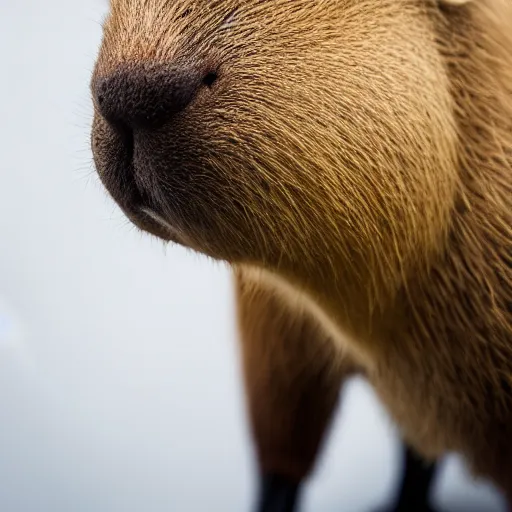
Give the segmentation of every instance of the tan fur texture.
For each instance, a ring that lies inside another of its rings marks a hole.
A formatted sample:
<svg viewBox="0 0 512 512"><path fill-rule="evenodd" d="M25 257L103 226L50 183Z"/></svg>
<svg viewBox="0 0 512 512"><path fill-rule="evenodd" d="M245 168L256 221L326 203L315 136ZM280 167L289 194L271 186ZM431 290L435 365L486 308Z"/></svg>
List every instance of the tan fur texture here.
<svg viewBox="0 0 512 512"><path fill-rule="evenodd" d="M247 390L262 464L290 466L287 462L274 464L266 446L286 452L279 460L292 459L293 447L282 445L306 410L323 417L311 431L311 446L317 446L333 406L348 357L366 374L409 442L429 457L454 449L464 455L477 473L490 477L512 498L512 36L512 3L508 0L475 0L468 2L421 0L196 0L112 0L93 82L136 64L150 70L156 63L218 74L213 87L200 89L192 102L160 128L135 131L131 176L121 175L114 161L120 159L119 137L97 111L93 129L93 148L99 175L114 198L139 227L231 264L236 274ZM280 412L289 431L270 434L266 419ZM275 388L264 384L272 373L286 381ZM309 471L311 455L303 456L300 473Z"/></svg>

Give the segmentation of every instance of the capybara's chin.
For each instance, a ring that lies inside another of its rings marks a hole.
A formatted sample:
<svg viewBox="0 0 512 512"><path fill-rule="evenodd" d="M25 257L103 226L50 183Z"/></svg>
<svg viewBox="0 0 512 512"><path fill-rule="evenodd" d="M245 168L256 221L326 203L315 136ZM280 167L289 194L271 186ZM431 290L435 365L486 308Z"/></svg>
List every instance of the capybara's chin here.
<svg viewBox="0 0 512 512"><path fill-rule="evenodd" d="M156 129L128 129L121 125L110 123L97 114L93 124L92 143L95 164L102 183L127 217L140 229L167 241L175 242L218 259L233 261L252 260L263 257L256 249L262 244L251 224L250 212L242 206L244 202L257 203L264 209L270 208L266 201L263 181L249 193L236 179L229 180L213 159L208 158L208 147L195 140L193 134L185 135L182 118L180 127L171 122Z"/></svg>

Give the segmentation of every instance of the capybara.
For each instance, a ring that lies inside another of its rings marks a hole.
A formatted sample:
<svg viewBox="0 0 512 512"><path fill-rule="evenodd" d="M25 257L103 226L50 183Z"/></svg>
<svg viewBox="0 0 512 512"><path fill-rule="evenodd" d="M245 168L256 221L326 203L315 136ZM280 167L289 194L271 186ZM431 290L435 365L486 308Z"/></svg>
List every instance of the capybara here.
<svg viewBox="0 0 512 512"><path fill-rule="evenodd" d="M294 510L335 407L343 380L352 373L364 374L395 421L409 449L408 461L419 467L416 453L429 462L449 451L462 454L474 473L492 480L512 502L512 6L511 0L112 0L91 85L95 112L91 139L95 162L102 183L130 220L141 229L229 264L234 274L247 402L262 479L261 511ZM431 467L424 468L417 489L431 478ZM421 510L417 502L406 510Z"/></svg>

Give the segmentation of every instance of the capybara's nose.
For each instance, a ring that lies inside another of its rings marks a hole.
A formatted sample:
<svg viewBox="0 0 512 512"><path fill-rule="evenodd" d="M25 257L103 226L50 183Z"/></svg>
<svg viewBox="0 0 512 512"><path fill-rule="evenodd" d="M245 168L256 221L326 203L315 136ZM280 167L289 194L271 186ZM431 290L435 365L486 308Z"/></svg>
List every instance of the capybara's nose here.
<svg viewBox="0 0 512 512"><path fill-rule="evenodd" d="M127 65L119 68L105 76L97 76L93 82L92 87L98 109L102 116L109 122L131 128L156 128L166 123L173 115L184 110L194 99L203 86L211 87L216 79L215 73L205 73L192 66L170 66L162 64L151 64L146 63Z"/></svg>

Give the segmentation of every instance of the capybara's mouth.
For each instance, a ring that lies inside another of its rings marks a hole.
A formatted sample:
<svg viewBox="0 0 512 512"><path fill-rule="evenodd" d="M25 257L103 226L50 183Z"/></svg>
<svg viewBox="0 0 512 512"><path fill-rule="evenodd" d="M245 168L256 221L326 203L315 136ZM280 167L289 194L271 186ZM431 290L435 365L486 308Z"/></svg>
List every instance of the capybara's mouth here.
<svg viewBox="0 0 512 512"><path fill-rule="evenodd" d="M201 252L212 253L205 234L214 231L214 217L222 209L213 207L213 203L204 198L209 194L197 181L185 177L190 174L187 170L187 161L178 147L169 150L166 140L170 137L167 130L160 134L155 131L134 131L121 124L110 123L96 114L93 126L92 137L93 154L98 173L103 184L115 201L130 220L139 228L167 241L171 241Z"/></svg>
<svg viewBox="0 0 512 512"><path fill-rule="evenodd" d="M146 188L145 180L137 179L143 171L136 167L134 159L135 145L133 132L127 128L121 125L112 126L99 116L95 116L92 137L93 156L100 179L107 190L122 210L133 223L141 229L147 231L164 240L172 240L173 238L168 226L164 225L159 219L158 208L150 190Z"/></svg>

